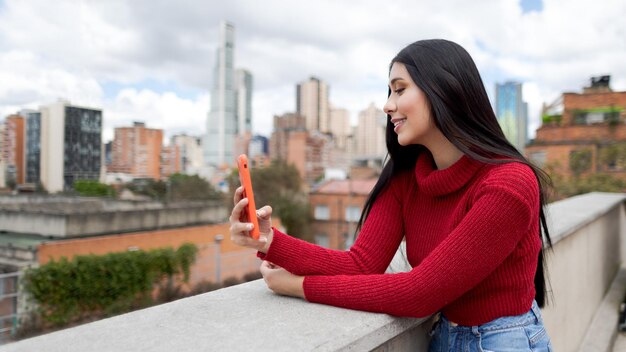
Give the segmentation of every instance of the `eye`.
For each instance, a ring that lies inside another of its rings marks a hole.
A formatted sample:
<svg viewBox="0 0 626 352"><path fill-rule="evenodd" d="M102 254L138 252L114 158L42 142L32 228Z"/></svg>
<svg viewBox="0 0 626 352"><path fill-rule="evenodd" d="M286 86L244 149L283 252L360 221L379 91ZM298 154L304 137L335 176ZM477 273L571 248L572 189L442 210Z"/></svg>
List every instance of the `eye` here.
<svg viewBox="0 0 626 352"><path fill-rule="evenodd" d="M395 93L399 95L406 89L404 88L399 88L393 91L395 92Z"/></svg>

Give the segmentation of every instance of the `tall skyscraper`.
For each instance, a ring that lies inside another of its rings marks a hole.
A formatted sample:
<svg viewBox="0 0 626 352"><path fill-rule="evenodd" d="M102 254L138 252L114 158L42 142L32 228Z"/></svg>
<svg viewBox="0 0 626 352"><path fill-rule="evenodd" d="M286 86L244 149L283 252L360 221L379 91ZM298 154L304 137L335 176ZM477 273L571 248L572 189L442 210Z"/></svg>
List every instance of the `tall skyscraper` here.
<svg viewBox="0 0 626 352"><path fill-rule="evenodd" d="M61 101L41 108L41 152L40 179L43 186L50 192L55 192L72 189L74 181L84 179L99 180L102 165L102 111L97 109L74 106L66 102Z"/></svg>
<svg viewBox="0 0 626 352"><path fill-rule="evenodd" d="M360 158L383 158L387 152L385 139L386 123L386 115L381 109L377 108L375 104L371 103L369 107L359 113L358 122L359 122L356 129L356 156Z"/></svg>
<svg viewBox="0 0 626 352"><path fill-rule="evenodd" d="M215 169L223 165L232 165L235 161L235 155L237 151L236 143L248 138L252 132L252 112L253 76L249 71L242 69L235 70L234 59L234 38L235 32L234 25L223 21L220 25L220 38L213 75L213 83L211 91L211 105L207 120L206 133L202 141L205 166Z"/></svg>
<svg viewBox="0 0 626 352"><path fill-rule="evenodd" d="M310 131L319 131L323 133L331 132L329 119L330 115L329 100L329 89L327 84L315 77L311 77L308 81L302 82L297 85L296 99L297 103L297 113L305 117L306 123L306 129Z"/></svg>
<svg viewBox="0 0 626 352"><path fill-rule="evenodd" d="M207 121L206 132L203 142L204 155L205 163L212 167L218 167L226 163L231 164L234 160L233 150L235 138L237 131L235 84L234 63L234 25L223 21L220 25L220 38L213 75L213 84L211 92L211 106Z"/></svg>
<svg viewBox="0 0 626 352"><path fill-rule="evenodd" d="M502 84L496 84L496 115L499 123L507 139L522 153L527 142L527 128L528 122L527 107L527 103L523 101L522 92L522 84L518 82L513 82L509 81Z"/></svg>
<svg viewBox="0 0 626 352"><path fill-rule="evenodd" d="M236 113L238 125L238 134L243 135L247 133L252 134L252 102L253 80L252 74L248 70L242 69L236 69L236 80L235 84L236 92Z"/></svg>
<svg viewBox="0 0 626 352"><path fill-rule="evenodd" d="M163 130L147 128L143 122L134 122L133 127L125 127L115 128L112 149L111 165L108 167L108 171L114 173L123 173L131 175L138 178L145 178L160 179L161 173L161 158L163 139Z"/></svg>

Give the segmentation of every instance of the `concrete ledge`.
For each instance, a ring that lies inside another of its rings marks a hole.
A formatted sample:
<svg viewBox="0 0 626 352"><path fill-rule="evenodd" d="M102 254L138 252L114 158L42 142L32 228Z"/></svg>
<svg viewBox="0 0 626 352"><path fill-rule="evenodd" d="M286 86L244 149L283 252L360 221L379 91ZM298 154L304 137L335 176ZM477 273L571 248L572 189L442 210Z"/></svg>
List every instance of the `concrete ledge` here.
<svg viewBox="0 0 626 352"><path fill-rule="evenodd" d="M622 267L617 274L601 304L598 308L581 346L579 351L583 352L609 352L613 350L613 346L617 333L617 328L619 316L619 307L626 292L626 267Z"/></svg>
<svg viewBox="0 0 626 352"><path fill-rule="evenodd" d="M563 238L601 217L618 205L626 200L626 194L598 192L593 192L569 198L549 204L547 208L547 216L553 245L557 243Z"/></svg>
<svg viewBox="0 0 626 352"><path fill-rule="evenodd" d="M420 327L424 319L399 319L388 315L362 312L309 303L302 300L278 296L269 291L262 280L252 282L192 297L37 337L17 342L0 347L0 351L153 351L342 351L399 350L394 347L404 346L407 350L425 350L427 345L426 335Z"/></svg>

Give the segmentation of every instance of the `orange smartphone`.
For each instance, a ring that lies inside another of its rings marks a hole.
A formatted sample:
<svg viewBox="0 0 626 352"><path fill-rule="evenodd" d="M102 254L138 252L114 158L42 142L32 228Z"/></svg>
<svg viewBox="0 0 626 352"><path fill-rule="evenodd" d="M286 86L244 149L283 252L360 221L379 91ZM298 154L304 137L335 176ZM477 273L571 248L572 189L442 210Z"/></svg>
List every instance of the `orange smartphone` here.
<svg viewBox="0 0 626 352"><path fill-rule="evenodd" d="M241 154L237 159L240 182L244 189L243 193L243 197L248 199L248 204L244 210L244 215L241 221L247 222L251 222L255 227L249 232L252 238L258 240L260 235L258 220L256 214L256 209L253 192L248 160L247 156L245 154Z"/></svg>

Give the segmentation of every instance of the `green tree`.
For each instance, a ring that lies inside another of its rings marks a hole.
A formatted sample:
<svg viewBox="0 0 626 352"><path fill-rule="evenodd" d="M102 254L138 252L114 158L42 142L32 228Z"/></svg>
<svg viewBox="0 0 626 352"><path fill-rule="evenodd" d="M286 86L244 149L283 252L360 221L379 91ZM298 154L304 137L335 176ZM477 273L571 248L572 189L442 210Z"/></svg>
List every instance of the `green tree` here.
<svg viewBox="0 0 626 352"><path fill-rule="evenodd" d="M546 165L544 169L551 177L553 187L551 196L548 202L551 202L577 195L592 192L626 192L626 181L612 175L605 173L595 173L588 175L580 175L572 177L567 177L558 172L558 163Z"/></svg>
<svg viewBox="0 0 626 352"><path fill-rule="evenodd" d="M89 197L113 197L115 194L115 190L110 186L99 182L95 180L76 180L73 184L74 189L79 195Z"/></svg>
<svg viewBox="0 0 626 352"><path fill-rule="evenodd" d="M308 202L307 194L302 190L302 180L297 170L293 165L289 165L285 162L280 160L274 160L270 167L262 168L251 168L251 175L257 208L267 205L272 206L274 216L279 218L289 234L307 240L311 240L310 226L311 218ZM227 179L232 194L240 184L237 170L235 169Z"/></svg>
<svg viewBox="0 0 626 352"><path fill-rule="evenodd" d="M221 200L225 197L221 192L216 189L208 182L197 175L188 175L177 173L170 176L169 183L168 199L173 201L188 200Z"/></svg>
<svg viewBox="0 0 626 352"><path fill-rule="evenodd" d="M134 193L140 195L144 195L156 200L164 200L166 196L167 192L167 183L163 181L145 178L146 179L136 179L129 183L124 186Z"/></svg>

